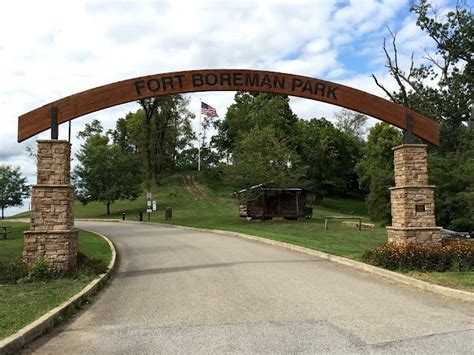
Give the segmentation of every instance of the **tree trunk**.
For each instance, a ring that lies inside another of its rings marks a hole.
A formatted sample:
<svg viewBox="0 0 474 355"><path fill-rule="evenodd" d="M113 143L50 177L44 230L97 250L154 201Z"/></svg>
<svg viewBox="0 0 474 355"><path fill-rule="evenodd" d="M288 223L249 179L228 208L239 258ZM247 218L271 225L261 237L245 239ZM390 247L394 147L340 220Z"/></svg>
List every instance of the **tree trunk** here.
<svg viewBox="0 0 474 355"><path fill-rule="evenodd" d="M110 215L110 203L106 203L107 209L107 215Z"/></svg>
<svg viewBox="0 0 474 355"><path fill-rule="evenodd" d="M3 221L4 217L4 206L2 206L2 216L1 218Z"/></svg>

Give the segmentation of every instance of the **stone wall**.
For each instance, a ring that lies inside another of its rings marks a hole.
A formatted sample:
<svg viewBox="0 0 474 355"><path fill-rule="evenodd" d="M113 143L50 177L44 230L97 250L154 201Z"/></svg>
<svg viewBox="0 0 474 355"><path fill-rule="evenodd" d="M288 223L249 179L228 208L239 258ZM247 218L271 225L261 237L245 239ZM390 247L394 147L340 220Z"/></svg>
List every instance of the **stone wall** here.
<svg viewBox="0 0 474 355"><path fill-rule="evenodd" d="M37 171L37 184L32 187L30 222L30 230L25 233L25 239L23 256L25 261L29 263L33 262L40 257L44 257L56 271L67 272L74 270L77 262L77 232L74 228L73 203L74 199L74 190L70 183L70 143L62 140L42 140L38 142Z"/></svg>
<svg viewBox="0 0 474 355"><path fill-rule="evenodd" d="M439 242L441 239L440 227L436 227L435 216L435 209L434 192L435 186L428 184L428 169L426 145L418 144L405 144L394 148L394 165L395 187L390 188L391 198L392 226L387 228L389 242Z"/></svg>

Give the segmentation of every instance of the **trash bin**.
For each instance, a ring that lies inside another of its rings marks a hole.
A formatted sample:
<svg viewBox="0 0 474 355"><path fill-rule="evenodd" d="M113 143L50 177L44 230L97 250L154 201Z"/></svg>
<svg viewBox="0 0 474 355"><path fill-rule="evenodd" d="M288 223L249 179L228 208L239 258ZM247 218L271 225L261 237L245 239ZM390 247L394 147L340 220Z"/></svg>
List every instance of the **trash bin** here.
<svg viewBox="0 0 474 355"><path fill-rule="evenodd" d="M166 207L165 210L165 220L170 220L172 217L172 208L170 207Z"/></svg>
<svg viewBox="0 0 474 355"><path fill-rule="evenodd" d="M126 213L123 212L122 215L122 220L125 221L126 217Z"/></svg>

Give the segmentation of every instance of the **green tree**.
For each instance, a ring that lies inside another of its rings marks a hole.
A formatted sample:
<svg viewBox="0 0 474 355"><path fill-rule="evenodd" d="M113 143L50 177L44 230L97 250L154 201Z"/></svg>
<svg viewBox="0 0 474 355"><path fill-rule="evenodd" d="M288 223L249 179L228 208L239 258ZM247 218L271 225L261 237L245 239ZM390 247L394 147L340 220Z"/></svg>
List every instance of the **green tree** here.
<svg viewBox="0 0 474 355"><path fill-rule="evenodd" d="M145 174L147 187L151 187L152 183L159 184L163 173L177 166L178 155L183 151L190 148L195 137L191 124L194 114L188 110L189 100L181 95L169 95L140 101L141 108L137 112L127 114L125 118L119 119L114 130L110 132L114 142L120 146L122 150L138 154L140 158Z"/></svg>
<svg viewBox="0 0 474 355"><path fill-rule="evenodd" d="M438 122L440 129L440 146L436 149L431 147L429 153L431 183L437 185L436 194L436 208L437 224L450 228L473 228L472 215L468 213L474 209L470 193L474 188L474 182L468 176L474 156L474 127L472 111L473 104L474 72L472 53L474 46L474 17L466 2L458 2L454 10L442 15L428 0L422 0L413 3L411 11L417 15L417 24L433 41L436 48L434 52L425 50L424 57L429 63L417 65L413 60L408 70L400 67L395 34L390 31L392 49L390 54L385 41L383 47L387 61L387 68L398 85L397 91L389 91L374 77L376 84L384 90L391 100L420 112Z"/></svg>
<svg viewBox="0 0 474 355"><path fill-rule="evenodd" d="M228 109L225 117L223 121L218 123L218 135L214 137L211 142L213 147L217 148L219 152L226 156L232 155L239 141L252 129L256 127L261 128L271 126L282 136L286 137L286 141L290 146L294 146L296 131L297 116L293 113L289 105L289 98L281 95L262 93L237 92L234 98L234 102Z"/></svg>
<svg viewBox="0 0 474 355"><path fill-rule="evenodd" d="M461 231L474 231L474 156L459 164L454 152L446 155L434 154L429 155L429 168L430 182L436 185L435 193L436 201L436 214L437 224L446 228Z"/></svg>
<svg viewBox="0 0 474 355"><path fill-rule="evenodd" d="M356 112L345 109L343 109L335 113L336 122L335 126L344 133L352 135L362 141L364 140L364 137L367 131L367 122L368 118L366 115Z"/></svg>
<svg viewBox="0 0 474 355"><path fill-rule="evenodd" d="M21 206L23 202L23 199L29 196L29 188L26 183L26 178L21 176L20 167L14 167L7 165L0 165L0 201L2 212L1 218L4 219L4 210L8 207Z"/></svg>
<svg viewBox="0 0 474 355"><path fill-rule="evenodd" d="M355 169L359 177L359 181L362 189L369 192L366 201L369 215L371 219L385 224L389 224L391 219L389 187L394 186L393 163L394 158L392 148L402 143L402 136L400 131L385 123L378 123L370 129L367 144L364 149L364 156L357 164Z"/></svg>
<svg viewBox="0 0 474 355"><path fill-rule="evenodd" d="M94 201L98 201L104 203L107 209L107 215L110 215L110 205L117 200L122 199L127 199L131 200L136 199L141 193L142 173L138 157L134 154L129 152L124 152L118 144L109 144L109 139L108 135L103 134L103 129L99 121L95 120L90 124L86 124L86 128L77 135L86 140L81 146L80 151L76 154L79 164L74 168L73 179L76 189L77 198L84 204Z"/></svg>
<svg viewBox="0 0 474 355"><path fill-rule="evenodd" d="M345 133L334 127L332 123L323 118L322 119L300 120L298 123L298 151L304 164L308 166L307 175L308 183L317 199L321 200L326 196L332 194L342 194L358 189L354 168L357 161L361 156L361 141L352 135Z"/></svg>
<svg viewBox="0 0 474 355"><path fill-rule="evenodd" d="M263 128L255 127L242 137L235 150L233 157L233 164L228 168L233 184L237 187L242 188L251 186L262 183L267 183L272 182L275 187L301 186L306 172L306 167L302 165L301 160L294 150L290 149L285 137L278 133L275 128L268 126Z"/></svg>

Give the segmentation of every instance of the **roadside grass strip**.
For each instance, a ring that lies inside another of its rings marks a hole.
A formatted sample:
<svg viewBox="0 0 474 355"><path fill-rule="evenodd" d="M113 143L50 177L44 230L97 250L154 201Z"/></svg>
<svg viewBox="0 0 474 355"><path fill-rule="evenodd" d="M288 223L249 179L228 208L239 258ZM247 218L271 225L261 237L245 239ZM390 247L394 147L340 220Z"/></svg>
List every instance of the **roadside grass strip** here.
<svg viewBox="0 0 474 355"><path fill-rule="evenodd" d="M0 284L0 340L16 332L52 309L60 305L87 286L97 276L79 274L74 277L63 277L44 282L28 282L13 284ZM91 258L99 259L105 265L109 265L112 256L112 252L106 240L95 234L81 230L79 234L79 251ZM12 232L6 240L0 240L0 261L4 262L8 260L21 257L23 246L23 231L28 229L28 224L22 223L7 222L12 226Z"/></svg>

